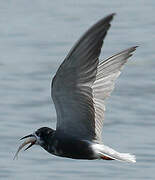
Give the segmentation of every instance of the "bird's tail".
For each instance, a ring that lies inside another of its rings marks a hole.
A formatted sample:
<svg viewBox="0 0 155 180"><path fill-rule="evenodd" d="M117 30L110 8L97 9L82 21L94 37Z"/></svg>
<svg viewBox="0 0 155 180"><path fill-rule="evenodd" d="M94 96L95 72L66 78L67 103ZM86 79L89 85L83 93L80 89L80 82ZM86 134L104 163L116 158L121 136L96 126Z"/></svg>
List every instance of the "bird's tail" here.
<svg viewBox="0 0 155 180"><path fill-rule="evenodd" d="M115 160L127 162L134 163L136 162L136 158L135 156L128 153L120 153L116 151L109 147L102 144L94 144L93 147L94 151L95 151L99 158L106 160Z"/></svg>

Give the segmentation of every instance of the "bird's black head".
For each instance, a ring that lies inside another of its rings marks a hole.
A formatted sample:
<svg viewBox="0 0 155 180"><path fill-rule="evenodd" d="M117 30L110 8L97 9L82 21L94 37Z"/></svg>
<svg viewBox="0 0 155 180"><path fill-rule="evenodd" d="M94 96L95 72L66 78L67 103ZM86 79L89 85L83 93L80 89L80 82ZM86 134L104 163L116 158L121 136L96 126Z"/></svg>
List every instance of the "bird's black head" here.
<svg viewBox="0 0 155 180"><path fill-rule="evenodd" d="M32 134L25 136L22 138L21 139L21 140L26 139L23 143L23 144L20 145L16 153L14 158L16 158L19 152L25 145L29 144L29 145L25 150L29 149L32 146L36 144L36 145L40 145L42 147L46 150L48 149L48 146L51 141L51 139L55 131L55 130L52 129L47 127L44 127L40 128Z"/></svg>
<svg viewBox="0 0 155 180"><path fill-rule="evenodd" d="M37 140L35 144L37 144L43 147L44 148L48 145L51 138L54 132L54 130L50 128L46 127L41 127L43 128L40 128L36 131L35 132L33 135L35 136Z"/></svg>

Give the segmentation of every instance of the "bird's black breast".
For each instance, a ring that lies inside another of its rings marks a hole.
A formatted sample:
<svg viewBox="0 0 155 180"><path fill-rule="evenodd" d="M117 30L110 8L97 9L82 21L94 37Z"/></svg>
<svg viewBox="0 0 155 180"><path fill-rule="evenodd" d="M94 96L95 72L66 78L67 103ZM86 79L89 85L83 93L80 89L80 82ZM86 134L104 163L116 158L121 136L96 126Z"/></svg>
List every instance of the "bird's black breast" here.
<svg viewBox="0 0 155 180"><path fill-rule="evenodd" d="M78 139L74 137L69 137L71 136L64 135L60 137L61 136L54 135L49 141L48 145L46 149L48 152L58 156L66 157L76 159L96 159L95 157L92 149L89 142Z"/></svg>

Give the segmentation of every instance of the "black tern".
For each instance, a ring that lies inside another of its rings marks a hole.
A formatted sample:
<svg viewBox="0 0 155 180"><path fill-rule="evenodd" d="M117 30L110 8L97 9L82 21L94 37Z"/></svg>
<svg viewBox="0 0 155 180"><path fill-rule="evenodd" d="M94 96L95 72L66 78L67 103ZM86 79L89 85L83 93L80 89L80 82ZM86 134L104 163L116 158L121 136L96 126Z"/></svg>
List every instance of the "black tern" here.
<svg viewBox="0 0 155 180"><path fill-rule="evenodd" d="M42 127L31 134L20 139L27 139L19 147L15 155L17 158L18 153L25 145L30 144L25 150L29 149L33 145L39 145L51 154L58 156L76 159L84 159L91 160L96 159L111 160L115 160L134 163L136 160L135 156L128 153L120 153L103 144L102 137L102 130L105 108L105 99L109 97L114 88L115 81L120 74L121 69L138 46L131 47L100 62L99 61L99 57L103 43L103 41L111 25L111 22L115 14L110 14L99 21L89 29L86 32L76 43L70 51L58 69L51 84L51 95L56 108L57 120L56 130L46 127Z"/></svg>

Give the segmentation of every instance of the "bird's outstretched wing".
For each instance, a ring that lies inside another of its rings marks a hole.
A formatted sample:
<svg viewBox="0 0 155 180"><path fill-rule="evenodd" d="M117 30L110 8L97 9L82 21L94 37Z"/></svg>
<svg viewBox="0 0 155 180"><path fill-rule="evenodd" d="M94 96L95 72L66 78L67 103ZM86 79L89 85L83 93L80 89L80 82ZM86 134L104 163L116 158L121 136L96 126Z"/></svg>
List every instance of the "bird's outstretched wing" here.
<svg viewBox="0 0 155 180"><path fill-rule="evenodd" d="M102 19L90 28L77 42L70 51L64 61L59 68L52 82L52 97L56 108L57 116L57 130L61 130L65 133L79 137L79 138L92 139L96 136L95 131L95 111L94 107L92 90L92 86L96 78L97 68L99 62L98 58L100 54L102 45L107 32L110 27L110 23L113 18L114 14L112 14Z"/></svg>
<svg viewBox="0 0 155 180"><path fill-rule="evenodd" d="M114 14L112 14L102 19L89 29L79 40L70 51L64 61L59 68L53 80L52 85L52 97L56 108L57 116L57 130L60 130L71 135L71 134L80 138L92 139L96 136L95 131L95 114L93 100L92 90L92 86L96 78L97 68L99 62L98 58L100 54L102 45L104 37L106 36L107 32L110 27L110 23L113 18Z"/></svg>
<svg viewBox="0 0 155 180"><path fill-rule="evenodd" d="M125 50L103 61L99 63L98 67L97 68L97 73L95 82L94 82L92 87L93 91L93 97L95 113L95 125L96 139L99 141L101 141L102 128L103 124L105 107L105 99L110 96L110 95L114 88L115 81L120 74L124 64L127 62L128 58L132 56L132 52L135 51L135 50L137 46L136 46Z"/></svg>
<svg viewBox="0 0 155 180"><path fill-rule="evenodd" d="M110 23L113 18L114 14L112 14L102 19L88 30L80 39L71 50L66 58L59 68L53 80L52 85L52 97L56 108L57 116L57 130L62 131L67 134L78 137L79 138L99 140L100 139L102 120L103 122L103 115L104 99L109 95L112 90L111 89L114 83L113 82L116 78L116 74L118 74L121 67L126 61L130 54L131 50L128 50L125 54L127 55L119 55L114 56L103 62L99 64L99 60L98 60L103 42L104 37L106 36L107 32L110 27ZM101 91L100 87L103 87L102 91L104 98L101 98ZM109 89L109 92L105 91ZM122 58L118 57L122 56ZM114 64L118 64L118 66ZM102 82L101 84L100 79Z"/></svg>

